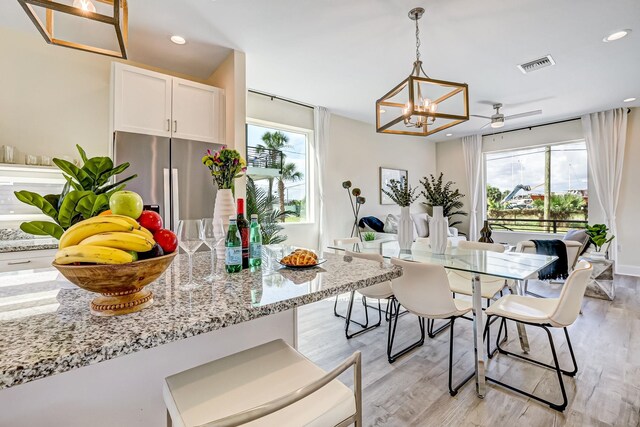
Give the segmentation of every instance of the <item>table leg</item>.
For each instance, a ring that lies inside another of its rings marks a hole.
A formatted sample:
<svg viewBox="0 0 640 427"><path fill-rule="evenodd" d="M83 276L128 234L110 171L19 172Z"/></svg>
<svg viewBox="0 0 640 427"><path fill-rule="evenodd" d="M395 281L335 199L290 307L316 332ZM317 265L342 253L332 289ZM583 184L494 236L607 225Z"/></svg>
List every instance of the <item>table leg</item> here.
<svg viewBox="0 0 640 427"><path fill-rule="evenodd" d="M485 371L487 360L483 338L484 327L483 326L483 316L481 290L481 282L479 274L474 274L472 280L473 327L474 333L474 347L476 359L476 368L475 372L476 386L476 390L478 397L483 398L486 392L486 386Z"/></svg>
<svg viewBox="0 0 640 427"><path fill-rule="evenodd" d="M528 354L529 350L530 350L527 333L525 327L525 325L519 322L516 322L520 343L521 348L524 353ZM522 281L516 281L516 291L518 295L525 295L525 290L524 285Z"/></svg>

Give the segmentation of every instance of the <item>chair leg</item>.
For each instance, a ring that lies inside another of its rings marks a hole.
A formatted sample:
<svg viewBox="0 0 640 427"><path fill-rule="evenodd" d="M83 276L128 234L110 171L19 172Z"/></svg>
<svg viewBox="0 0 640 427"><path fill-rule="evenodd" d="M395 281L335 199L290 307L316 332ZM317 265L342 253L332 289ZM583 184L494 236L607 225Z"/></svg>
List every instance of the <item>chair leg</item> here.
<svg viewBox="0 0 640 427"><path fill-rule="evenodd" d="M347 316L340 315L337 311L337 305L339 296L336 296L336 299L334 303L334 314L335 316L346 320ZM358 325L362 327L363 328L367 328L367 323L363 324L359 322L352 319L349 320L349 321ZM349 305L350 307L353 303L353 302L355 291L352 291L351 293ZM349 310L347 310L347 314L349 314Z"/></svg>
<svg viewBox="0 0 640 427"><path fill-rule="evenodd" d="M434 330L435 320L433 319L427 319L427 329L428 337L433 339L451 325L451 321L447 322L443 325L438 328L439 329Z"/></svg>
<svg viewBox="0 0 640 427"><path fill-rule="evenodd" d="M382 312L380 300L378 300L378 322L370 326L369 325L368 310L368 306L366 302L366 299L363 295L362 299L362 303L365 311L365 315L366 323L363 325L358 322L351 320L351 317L353 309L354 296L355 292L352 292L347 312L347 316L345 322L345 335L348 340L363 333L378 327L382 321ZM362 326L363 329L353 333L349 333L349 327L352 322Z"/></svg>
<svg viewBox="0 0 640 427"><path fill-rule="evenodd" d="M534 324L529 325L543 328L547 334L549 341L552 354L554 360L554 364L550 365L516 354L506 351L500 347L500 338L503 329L506 329L506 319L502 318L496 344L500 353L516 357L535 364L552 369L556 372L558 379L563 401L559 404L554 403L512 386L492 378L487 377L487 380L516 392L543 403L547 405L551 408L560 412L564 411L568 402L562 374L571 375L575 373L565 371L560 368L559 362L552 335L550 330L547 326ZM570 352L573 352L570 346ZM576 366L575 371L578 371ZM568 338L568 335L565 331Z"/></svg>
<svg viewBox="0 0 640 427"><path fill-rule="evenodd" d="M450 325L450 337L449 360L448 385L450 396L456 396L460 388L466 384L469 380L475 376L475 371L473 371L457 385L453 388L452 381L453 364L454 344L454 330L455 318L451 318Z"/></svg>
<svg viewBox="0 0 640 427"><path fill-rule="evenodd" d="M400 357L406 354L414 349L423 345L425 337L425 322L424 318L418 317L418 320L420 328L420 339L416 342L410 345L394 354L393 353L393 346L398 319L399 317L400 305L394 297L392 300L391 316L391 320L389 324L388 334L387 351L388 359L389 363L393 363Z"/></svg>
<svg viewBox="0 0 640 427"><path fill-rule="evenodd" d="M566 327L563 327L568 346L572 360L574 368L572 371L566 372L568 371L563 371L563 373L571 377L576 376L574 375L578 372L578 368L574 352L572 346L568 331Z"/></svg>

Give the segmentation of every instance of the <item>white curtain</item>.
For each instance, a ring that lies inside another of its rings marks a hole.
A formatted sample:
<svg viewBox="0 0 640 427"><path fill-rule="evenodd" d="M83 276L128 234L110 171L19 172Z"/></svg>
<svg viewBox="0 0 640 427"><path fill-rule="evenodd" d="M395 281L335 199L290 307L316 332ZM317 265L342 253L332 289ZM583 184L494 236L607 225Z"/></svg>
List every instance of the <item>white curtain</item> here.
<svg viewBox="0 0 640 427"><path fill-rule="evenodd" d="M595 187L595 192L602 208L605 220L605 224L609 227L611 235L617 236L616 217L616 212L622 175L627 125L627 109L615 109L607 111L589 114L582 116L581 120L587 148L589 167ZM611 244L610 249L610 258L616 260L616 244Z"/></svg>
<svg viewBox="0 0 640 427"><path fill-rule="evenodd" d="M318 188L317 199L319 208L318 229L319 234L318 239L318 249L320 253L327 247L326 226L327 212L324 200L324 178L327 172L325 168L325 161L329 144L330 120L330 111L325 107L319 106L315 108L314 117L315 139L315 145L314 149L315 155L315 174L317 178Z"/></svg>
<svg viewBox="0 0 640 427"><path fill-rule="evenodd" d="M462 141L464 160L468 189L468 194L470 202L469 209L469 235L468 237L470 241L477 241L479 237L479 220L478 218L480 211L482 197L482 136L480 135L463 136Z"/></svg>

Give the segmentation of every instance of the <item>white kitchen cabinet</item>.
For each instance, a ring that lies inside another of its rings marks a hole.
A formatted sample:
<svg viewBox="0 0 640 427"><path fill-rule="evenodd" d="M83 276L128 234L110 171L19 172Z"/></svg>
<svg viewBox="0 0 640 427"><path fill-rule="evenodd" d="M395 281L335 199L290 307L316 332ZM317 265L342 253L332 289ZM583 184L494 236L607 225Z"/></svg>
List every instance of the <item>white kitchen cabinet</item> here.
<svg viewBox="0 0 640 427"><path fill-rule="evenodd" d="M182 79L173 78L172 104L173 136L177 138L210 142L222 142L223 137L224 97L222 89L197 83Z"/></svg>
<svg viewBox="0 0 640 427"><path fill-rule="evenodd" d="M33 269L46 268L50 267L57 250L53 249L49 250L42 250L24 251L0 253L0 272L6 272Z"/></svg>
<svg viewBox="0 0 640 427"><path fill-rule="evenodd" d="M217 143L224 143L224 91L218 88L115 62L112 67L113 96L112 100L113 130L120 131Z"/></svg>
<svg viewBox="0 0 640 427"><path fill-rule="evenodd" d="M171 133L171 111L172 89L172 77L159 73L126 65L118 62L113 62L113 112L114 130L169 137Z"/></svg>

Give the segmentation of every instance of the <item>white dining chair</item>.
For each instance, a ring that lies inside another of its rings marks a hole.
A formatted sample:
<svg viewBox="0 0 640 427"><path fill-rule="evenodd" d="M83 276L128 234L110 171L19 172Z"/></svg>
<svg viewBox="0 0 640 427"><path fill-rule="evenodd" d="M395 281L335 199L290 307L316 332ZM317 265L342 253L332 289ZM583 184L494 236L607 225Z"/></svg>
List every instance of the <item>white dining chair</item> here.
<svg viewBox="0 0 640 427"><path fill-rule="evenodd" d="M562 374L573 376L577 373L578 368L568 332L567 327L574 323L579 314L586 287L592 270L591 264L585 261L578 263L566 281L558 298L539 298L516 295L506 295L495 302L484 312L488 315L486 331L491 318L496 317L501 319L496 345L499 353L515 357L554 370L557 375L563 400L562 404L557 404L503 382L487 377L487 380L546 404L552 408L562 412L566 407L568 402ZM550 365L534 359L510 352L500 346L502 332L507 329L506 319L527 325L539 327L546 331L549 341L554 365ZM560 368L556 350L550 328L563 328L574 368L569 372Z"/></svg>
<svg viewBox="0 0 640 427"><path fill-rule="evenodd" d="M349 304L347 310L345 325L345 334L347 339L349 339L380 326L382 319L382 314L381 299L389 300L393 295L390 281L386 281L364 288L357 290L362 297L362 302L365 313L365 325L362 329L352 333L349 332L349 327L351 323L351 319L355 295L355 291L351 291ZM362 253L346 251L345 256L373 261L383 265L384 259L381 254L371 253ZM378 322L369 326L368 307L378 311ZM367 304L367 298L378 300L378 307L372 306ZM387 300L387 310L385 310L385 319L388 319L388 313L389 303Z"/></svg>
<svg viewBox="0 0 640 427"><path fill-rule="evenodd" d="M356 352L331 371L327 373L280 339L201 365L166 378L163 387L163 395L167 411L167 427L227 427L249 424L253 426L335 426L362 425L361 384L361 353ZM354 390L350 389L336 378L350 368L354 370Z"/></svg>
<svg viewBox="0 0 640 427"><path fill-rule="evenodd" d="M460 388L475 375L474 371L457 385L453 386L452 375L454 343L454 324L456 319L463 316L472 310L472 302L452 298L447 277L444 267L437 265L407 261L392 257L391 263L403 268L403 276L393 280L391 285L394 295L392 299L392 313L389 325L387 349L388 361L392 363L402 356L424 344L425 334L425 319L435 320L439 319L450 320L450 339L448 384L450 396L455 396ZM404 307L408 312L417 316L420 328L420 337L418 341L393 354L393 347L398 320L398 315L400 306Z"/></svg>

